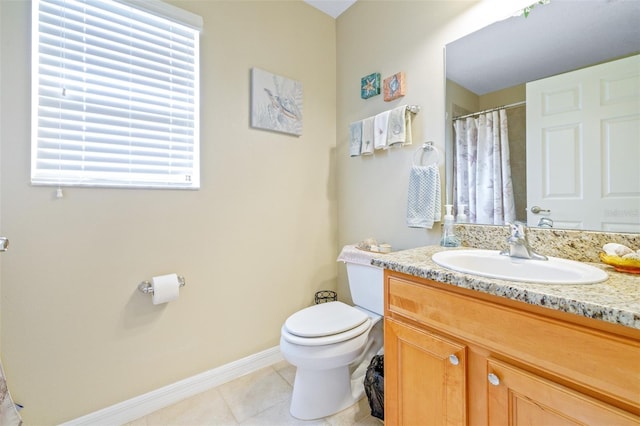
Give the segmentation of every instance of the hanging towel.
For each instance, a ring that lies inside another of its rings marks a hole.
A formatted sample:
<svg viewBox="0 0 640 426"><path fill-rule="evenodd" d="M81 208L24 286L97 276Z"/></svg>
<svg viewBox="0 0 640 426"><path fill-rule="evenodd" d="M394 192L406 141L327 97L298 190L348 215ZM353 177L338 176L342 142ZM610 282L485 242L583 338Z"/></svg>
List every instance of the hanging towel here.
<svg viewBox="0 0 640 426"><path fill-rule="evenodd" d="M374 151L374 117L370 117L362 120L362 138L361 155L372 155Z"/></svg>
<svg viewBox="0 0 640 426"><path fill-rule="evenodd" d="M383 149L387 148L387 144L388 126L390 111L386 111L378 114L374 117L374 149Z"/></svg>
<svg viewBox="0 0 640 426"><path fill-rule="evenodd" d="M362 121L358 121L350 124L349 131L349 153L351 157L359 156L361 152L362 138Z"/></svg>
<svg viewBox="0 0 640 426"><path fill-rule="evenodd" d="M408 191L407 214L407 225L410 227L432 229L434 222L441 221L441 184L438 164L431 164L427 166L421 166L413 165L410 172Z"/></svg>
<svg viewBox="0 0 640 426"><path fill-rule="evenodd" d="M408 110L406 105L397 107L390 111L388 126L387 146L402 145L408 145L412 143L411 122L412 113Z"/></svg>

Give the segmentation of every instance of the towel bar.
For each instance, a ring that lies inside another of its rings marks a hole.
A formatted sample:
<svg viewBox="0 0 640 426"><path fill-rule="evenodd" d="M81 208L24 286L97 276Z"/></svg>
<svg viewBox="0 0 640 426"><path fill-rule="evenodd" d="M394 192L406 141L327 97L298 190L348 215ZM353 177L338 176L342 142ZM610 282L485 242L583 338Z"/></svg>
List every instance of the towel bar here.
<svg viewBox="0 0 640 426"><path fill-rule="evenodd" d="M433 141L426 141L428 142L423 143L421 147L422 149L426 151L435 150L437 151L437 148L435 148L434 143Z"/></svg>
<svg viewBox="0 0 640 426"><path fill-rule="evenodd" d="M138 286L138 290L143 293L153 295L154 292L152 283L149 281L142 281ZM179 287L184 287L186 284L185 278L182 276L177 276L179 284Z"/></svg>
<svg viewBox="0 0 640 426"><path fill-rule="evenodd" d="M416 159L419 158L421 163L422 158L420 154L427 152L433 152L436 154L435 163L438 164L440 163L440 155L439 151L435 146L433 141L428 141L423 143L419 148L415 150L413 157L413 164L417 166Z"/></svg>
<svg viewBox="0 0 640 426"><path fill-rule="evenodd" d="M421 111L421 106L419 105L406 105L405 107L406 111L408 111L414 114L416 114ZM358 122L354 122L351 124L360 123ZM361 119L360 121L362 121Z"/></svg>

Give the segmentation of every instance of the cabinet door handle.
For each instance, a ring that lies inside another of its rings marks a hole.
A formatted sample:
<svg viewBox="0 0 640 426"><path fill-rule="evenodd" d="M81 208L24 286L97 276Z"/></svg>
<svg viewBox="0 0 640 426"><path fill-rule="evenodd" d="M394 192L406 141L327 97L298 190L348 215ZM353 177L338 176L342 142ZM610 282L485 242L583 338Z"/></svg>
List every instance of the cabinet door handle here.
<svg viewBox="0 0 640 426"><path fill-rule="evenodd" d="M500 380L498 376L493 373L489 373L488 376L488 380L491 385L497 386L500 384Z"/></svg>
<svg viewBox="0 0 640 426"><path fill-rule="evenodd" d="M452 365L457 366L459 364L459 360L457 356L455 354L451 354L449 357L449 360Z"/></svg>

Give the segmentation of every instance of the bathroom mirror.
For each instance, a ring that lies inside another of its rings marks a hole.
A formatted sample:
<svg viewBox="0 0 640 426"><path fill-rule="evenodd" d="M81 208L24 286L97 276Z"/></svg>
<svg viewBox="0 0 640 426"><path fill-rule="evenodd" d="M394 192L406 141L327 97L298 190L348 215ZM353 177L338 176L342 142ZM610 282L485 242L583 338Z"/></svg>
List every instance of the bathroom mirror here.
<svg viewBox="0 0 640 426"><path fill-rule="evenodd" d="M640 4L635 1L590 0L578 2L569 0L553 0L547 4L536 4L527 16L514 15L445 45L446 101L446 193L448 202L454 201L453 149L454 139L453 118L501 106L526 104L525 83L640 53ZM516 199L517 220L526 220L528 207L526 197L526 150L523 146L520 160L513 157L519 154L512 151L512 175L516 195L520 194L520 200ZM621 232L640 232L640 202L633 201L632 207L624 209L626 224L616 225L615 229L598 229L594 226L587 229ZM638 179L638 159L624 163L632 169L620 171L633 179ZM476 98L466 103L476 105L472 108L459 100L469 95ZM597 165L581 164L583 171L592 169ZM573 214L579 219L583 213L580 206ZM636 146L640 145L636 124L635 138ZM639 103L636 86L636 112ZM524 105L520 109L519 115L524 116ZM640 187L640 182L634 182L633 188ZM526 142L526 134L522 139Z"/></svg>

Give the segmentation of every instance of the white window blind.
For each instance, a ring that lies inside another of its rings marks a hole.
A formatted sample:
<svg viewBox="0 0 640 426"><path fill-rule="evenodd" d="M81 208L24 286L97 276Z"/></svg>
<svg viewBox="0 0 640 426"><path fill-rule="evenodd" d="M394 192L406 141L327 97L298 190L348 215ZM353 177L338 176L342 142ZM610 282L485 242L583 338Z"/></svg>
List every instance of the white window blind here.
<svg viewBox="0 0 640 426"><path fill-rule="evenodd" d="M194 18L181 22L167 17L173 7L157 1L69 0L34 0L32 30L32 135L31 178L32 184L88 186L184 188L199 188L199 31L200 19L183 10L174 16ZM136 3L149 5L160 4L161 8L137 7Z"/></svg>

